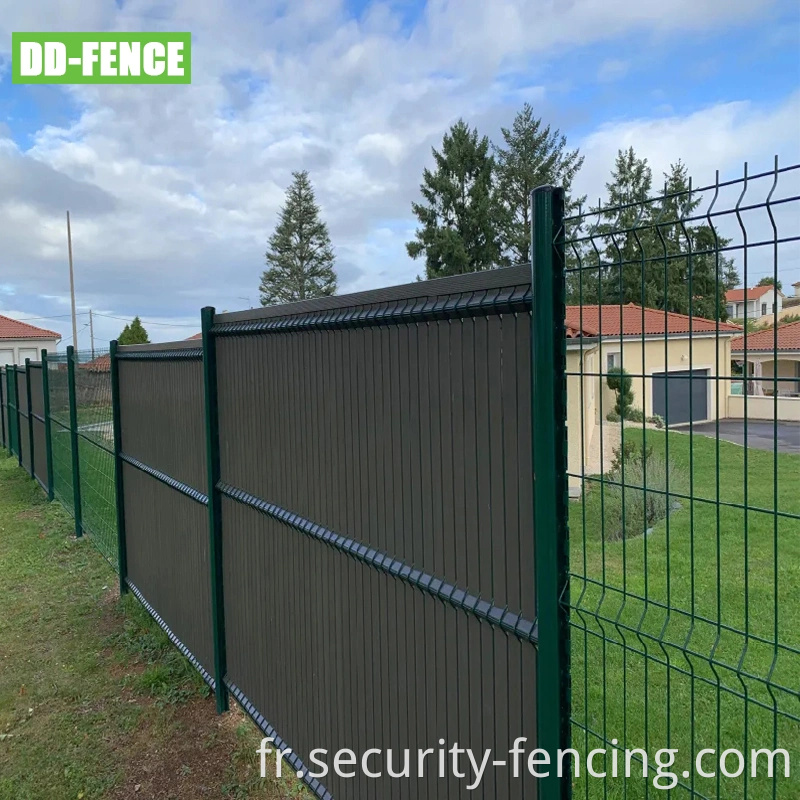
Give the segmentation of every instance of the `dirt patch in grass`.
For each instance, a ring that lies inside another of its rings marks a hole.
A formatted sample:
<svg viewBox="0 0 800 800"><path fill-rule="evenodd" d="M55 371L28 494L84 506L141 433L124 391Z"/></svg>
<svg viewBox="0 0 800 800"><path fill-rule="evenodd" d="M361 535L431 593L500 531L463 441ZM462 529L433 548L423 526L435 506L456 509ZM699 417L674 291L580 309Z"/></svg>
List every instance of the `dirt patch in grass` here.
<svg viewBox="0 0 800 800"><path fill-rule="evenodd" d="M149 718L145 718L131 735L113 745L114 750L125 765L125 776L118 786L109 796L115 800L126 800L135 796L148 800L171 800L175 798L205 798L218 797L230 762L230 742L218 735L223 726L210 703L204 700L196 699L182 705L179 709L171 709L161 723L172 732L169 737L153 737Z"/></svg>

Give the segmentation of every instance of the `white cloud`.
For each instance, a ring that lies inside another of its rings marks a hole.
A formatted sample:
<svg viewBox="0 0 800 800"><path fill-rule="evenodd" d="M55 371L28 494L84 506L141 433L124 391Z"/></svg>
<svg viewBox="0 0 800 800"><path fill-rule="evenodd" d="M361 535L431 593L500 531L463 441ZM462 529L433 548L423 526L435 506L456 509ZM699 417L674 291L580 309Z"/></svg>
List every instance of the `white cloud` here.
<svg viewBox="0 0 800 800"><path fill-rule="evenodd" d="M532 58L636 30L662 34L677 29L709 29L760 13L748 0L643 0L633 6L623 0L577 0L567 7L527 0L430 0L418 24L405 32L388 4L375 4L359 22L347 18L340 0L300 0L279 6L246 0L233 6L222 0L127 0L121 10L104 0L53 0L27 5L0 0L0 52L9 48L11 30L184 29L193 33L193 84L189 87L78 86L68 90L81 113L71 125L42 127L27 153L0 138L0 281L34 304L53 303L40 294L66 296L64 209L72 210L78 293L81 304L166 321L191 314L203 304L232 309L256 294L266 241L293 169L309 169L335 244L343 291L412 280L422 267L406 257L404 244L415 228L409 209L431 149L456 117L493 127L523 95L547 102L546 80L530 68ZM700 170L769 149L797 103L762 115L745 104L718 106L685 118L621 121L604 126L581 142L587 161L579 181L594 192L601 188L618 146L639 143L658 170L681 153ZM599 70L619 75L625 63L609 60ZM168 339L170 327L157 330Z"/></svg>
<svg viewBox="0 0 800 800"><path fill-rule="evenodd" d="M602 62L598 70L598 80L602 82L610 82L618 80L623 77L628 73L630 66L628 61L617 59L608 59Z"/></svg>
<svg viewBox="0 0 800 800"><path fill-rule="evenodd" d="M795 92L779 104L767 105L752 101L740 101L716 104L683 116L622 120L602 125L578 144L585 157L585 164L576 181L576 192L589 194L590 201L602 194L618 149L633 147L639 157L646 157L653 171L654 183L657 187L669 165L681 158L687 166L697 185L713 184L716 170L720 170L722 178L741 175L744 161L748 160L753 168L761 172L772 168L774 155L778 154L785 164L796 162L800 153L800 92Z"/></svg>

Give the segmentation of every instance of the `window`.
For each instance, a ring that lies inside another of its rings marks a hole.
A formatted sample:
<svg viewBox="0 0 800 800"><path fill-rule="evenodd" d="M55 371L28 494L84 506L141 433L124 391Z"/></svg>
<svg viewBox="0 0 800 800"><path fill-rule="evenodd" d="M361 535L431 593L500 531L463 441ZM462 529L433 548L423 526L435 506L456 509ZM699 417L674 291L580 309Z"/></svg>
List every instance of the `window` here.
<svg viewBox="0 0 800 800"><path fill-rule="evenodd" d="M38 360L38 348L19 348L19 364L24 364L26 357L33 361Z"/></svg>
<svg viewBox="0 0 800 800"><path fill-rule="evenodd" d="M767 314L767 304L762 302L761 307L761 315L763 316Z"/></svg>
<svg viewBox="0 0 800 800"><path fill-rule="evenodd" d="M616 368L620 367L620 352L615 352L607 353L607 360L606 371L609 372Z"/></svg>
<svg viewBox="0 0 800 800"><path fill-rule="evenodd" d="M14 354L13 349L0 349L0 366L3 366L7 364L14 364Z"/></svg>

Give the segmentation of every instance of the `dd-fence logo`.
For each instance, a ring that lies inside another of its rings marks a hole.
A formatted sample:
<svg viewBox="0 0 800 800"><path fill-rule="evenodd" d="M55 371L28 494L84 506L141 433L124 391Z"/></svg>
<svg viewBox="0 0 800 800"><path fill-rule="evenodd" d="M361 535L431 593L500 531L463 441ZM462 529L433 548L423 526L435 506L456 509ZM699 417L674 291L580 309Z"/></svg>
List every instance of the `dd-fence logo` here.
<svg viewBox="0 0 800 800"><path fill-rule="evenodd" d="M191 34L186 32L154 33L12 33L12 82L22 84L112 84L191 84Z"/></svg>

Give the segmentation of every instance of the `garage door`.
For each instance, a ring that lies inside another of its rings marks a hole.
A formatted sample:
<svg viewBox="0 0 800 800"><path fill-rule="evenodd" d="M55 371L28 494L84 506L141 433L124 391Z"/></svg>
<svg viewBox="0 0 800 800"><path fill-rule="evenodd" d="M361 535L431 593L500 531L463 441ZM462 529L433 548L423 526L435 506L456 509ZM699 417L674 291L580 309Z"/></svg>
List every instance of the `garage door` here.
<svg viewBox="0 0 800 800"><path fill-rule="evenodd" d="M667 425L706 420L708 416L708 382L709 370L687 370L653 374L653 405L654 413L663 417Z"/></svg>

